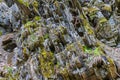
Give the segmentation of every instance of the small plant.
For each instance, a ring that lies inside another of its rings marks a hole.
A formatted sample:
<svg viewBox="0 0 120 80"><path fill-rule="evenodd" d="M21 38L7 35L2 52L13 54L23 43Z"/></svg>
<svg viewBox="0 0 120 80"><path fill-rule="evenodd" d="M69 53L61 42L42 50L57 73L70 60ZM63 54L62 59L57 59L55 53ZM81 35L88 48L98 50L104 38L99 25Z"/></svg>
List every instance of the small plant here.
<svg viewBox="0 0 120 80"><path fill-rule="evenodd" d="M35 16L34 19L36 21L38 21L42 18L39 16Z"/></svg>
<svg viewBox="0 0 120 80"><path fill-rule="evenodd" d="M13 68L9 66L4 66L4 68L8 73L12 73L12 70Z"/></svg>
<svg viewBox="0 0 120 80"><path fill-rule="evenodd" d="M85 53L97 55L101 55L103 53L101 49L98 47L94 49L89 48L86 46L84 46L83 49Z"/></svg>
<svg viewBox="0 0 120 80"><path fill-rule="evenodd" d="M13 68L9 66L4 66L4 70L7 72L5 76L10 80L14 80L14 78L12 76L12 72Z"/></svg>
<svg viewBox="0 0 120 80"><path fill-rule="evenodd" d="M83 49L85 53L92 54L93 52L93 50L92 49L87 47L88 46L83 46Z"/></svg>
<svg viewBox="0 0 120 80"><path fill-rule="evenodd" d="M44 40L45 39L49 38L49 34L45 34L44 36Z"/></svg>
<svg viewBox="0 0 120 80"><path fill-rule="evenodd" d="M0 0L1 3L3 1L1 0Z"/></svg>
<svg viewBox="0 0 120 80"><path fill-rule="evenodd" d="M24 5L28 7L29 6L29 2L25 2L24 0L17 0L19 3Z"/></svg>
<svg viewBox="0 0 120 80"><path fill-rule="evenodd" d="M95 48L94 51L94 55L100 55L100 51L101 52L99 48Z"/></svg>
<svg viewBox="0 0 120 80"><path fill-rule="evenodd" d="M0 31L0 37L2 35L2 31Z"/></svg>
<svg viewBox="0 0 120 80"><path fill-rule="evenodd" d="M40 63L40 67L45 78L46 77L50 77L53 73L54 75L54 62L53 64L54 60L54 56L52 52L48 52L44 49L43 49L40 55L40 58L39 58L41 65Z"/></svg>

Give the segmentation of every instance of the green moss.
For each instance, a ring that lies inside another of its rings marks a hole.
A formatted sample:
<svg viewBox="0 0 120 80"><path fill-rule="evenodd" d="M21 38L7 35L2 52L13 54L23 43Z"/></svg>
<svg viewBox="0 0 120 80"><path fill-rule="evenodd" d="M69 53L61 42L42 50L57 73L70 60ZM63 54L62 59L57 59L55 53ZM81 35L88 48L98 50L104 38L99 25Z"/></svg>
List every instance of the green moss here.
<svg viewBox="0 0 120 80"><path fill-rule="evenodd" d="M40 66L42 73L44 77L49 78L54 74L54 56L52 52L49 52L44 49L43 49L41 53L39 58L40 62Z"/></svg>
<svg viewBox="0 0 120 80"><path fill-rule="evenodd" d="M29 2L26 1L26 2L23 0L17 0L19 3L25 5L27 7L29 7Z"/></svg>
<svg viewBox="0 0 120 80"><path fill-rule="evenodd" d="M62 75L64 79L62 80L70 80L69 77L69 72L67 68L63 68L60 72Z"/></svg>
<svg viewBox="0 0 120 80"><path fill-rule="evenodd" d="M0 31L0 37L2 35L2 31Z"/></svg>
<svg viewBox="0 0 120 80"><path fill-rule="evenodd" d="M83 47L85 53L92 54L96 56L104 54L103 53L103 51L99 48L101 47L97 47L94 49L90 48L86 46Z"/></svg>
<svg viewBox="0 0 120 80"><path fill-rule="evenodd" d="M25 5L27 7L29 7L30 3L29 1L23 0L17 0L19 3ZM35 0L33 1L31 2L33 3L31 3L33 7L38 8L39 5L37 1Z"/></svg>
<svg viewBox="0 0 120 80"><path fill-rule="evenodd" d="M32 36L31 34L28 40L31 42L35 42L39 39L38 38L36 35L32 34Z"/></svg>
<svg viewBox="0 0 120 80"><path fill-rule="evenodd" d="M81 20L82 18L82 23L85 29L88 34L94 35L94 32L92 28L91 29L91 25L90 25L88 20L83 17L85 16L81 15L80 16Z"/></svg>
<svg viewBox="0 0 120 80"><path fill-rule="evenodd" d="M32 4L34 8L38 8L39 5L37 1L35 0L32 2Z"/></svg>
<svg viewBox="0 0 120 80"><path fill-rule="evenodd" d="M29 27L34 28L38 25L34 22L31 21L27 22L24 26L24 28L31 28Z"/></svg>
<svg viewBox="0 0 120 80"><path fill-rule="evenodd" d="M42 50L43 46L44 38L43 36L38 37L37 35L33 34L31 34L28 38L26 43L27 43L30 50L32 50L38 47L40 47Z"/></svg>
<svg viewBox="0 0 120 80"><path fill-rule="evenodd" d="M67 29L65 27L61 26L59 28L61 33L64 34L68 33L67 32Z"/></svg>
<svg viewBox="0 0 120 80"><path fill-rule="evenodd" d="M92 54L93 52L94 51L90 48L86 46L83 46L83 49L85 53Z"/></svg>
<svg viewBox="0 0 120 80"><path fill-rule="evenodd" d="M42 18L39 16L35 16L34 19L36 21L38 21Z"/></svg>
<svg viewBox="0 0 120 80"><path fill-rule="evenodd" d="M49 34L45 34L44 37L44 39L48 39L49 38Z"/></svg>
<svg viewBox="0 0 120 80"><path fill-rule="evenodd" d="M4 66L4 70L8 72L7 73L5 76L8 80L16 80L13 76L12 78L12 74L13 68L9 66Z"/></svg>
<svg viewBox="0 0 120 80"><path fill-rule="evenodd" d="M75 48L73 42L72 44L68 44L66 47L66 50L71 51L75 51Z"/></svg>
<svg viewBox="0 0 120 80"><path fill-rule="evenodd" d="M96 48L95 48L93 52L94 52L94 55L102 55L103 54L102 50L98 47Z"/></svg>
<svg viewBox="0 0 120 80"><path fill-rule="evenodd" d="M0 0L1 3L3 0Z"/></svg>
<svg viewBox="0 0 120 80"><path fill-rule="evenodd" d="M105 5L101 8L104 10L111 12L112 10L111 6L110 5L104 4Z"/></svg>
<svg viewBox="0 0 120 80"><path fill-rule="evenodd" d="M12 73L12 69L14 68L6 66L4 68L6 69L8 73Z"/></svg>
<svg viewBox="0 0 120 80"><path fill-rule="evenodd" d="M96 7L90 7L88 10L89 13L93 13L93 14L97 12L98 11L100 10Z"/></svg>
<svg viewBox="0 0 120 80"><path fill-rule="evenodd" d="M107 21L108 20L104 17L103 17L99 19L99 24L106 23Z"/></svg>

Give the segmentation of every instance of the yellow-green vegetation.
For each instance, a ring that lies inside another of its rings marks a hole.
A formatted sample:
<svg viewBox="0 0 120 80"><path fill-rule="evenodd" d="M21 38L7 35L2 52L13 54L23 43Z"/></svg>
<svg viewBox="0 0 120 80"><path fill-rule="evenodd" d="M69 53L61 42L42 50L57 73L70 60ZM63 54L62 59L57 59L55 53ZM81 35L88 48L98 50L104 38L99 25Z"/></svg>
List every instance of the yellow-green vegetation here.
<svg viewBox="0 0 120 80"><path fill-rule="evenodd" d="M54 5L58 8L60 8L59 5L58 1L56 0L54 3Z"/></svg>
<svg viewBox="0 0 120 80"><path fill-rule="evenodd" d="M64 78L64 79L69 80L69 73L67 68L63 68L60 72Z"/></svg>
<svg viewBox="0 0 120 80"><path fill-rule="evenodd" d="M48 33L44 35L44 39L48 39L49 38L49 34Z"/></svg>
<svg viewBox="0 0 120 80"><path fill-rule="evenodd" d="M100 47L96 47L95 49L88 48L87 46L83 46L84 52L90 54L96 55L96 56L104 54L103 53L103 52Z"/></svg>
<svg viewBox="0 0 120 80"><path fill-rule="evenodd" d="M29 21L24 25L22 30L21 33L22 34L21 37L22 39L27 37L27 36L32 34L38 30L40 30L38 29L42 26L36 22L40 20L40 17L37 17L37 16L33 19L36 21ZM36 35L35 34L35 36L36 36Z"/></svg>
<svg viewBox="0 0 120 80"><path fill-rule="evenodd" d="M36 21L38 21L42 18L39 16L35 16L34 19Z"/></svg>
<svg viewBox="0 0 120 80"><path fill-rule="evenodd" d="M81 20L82 18L82 23L85 29L88 34L94 35L94 32L90 24L89 25L89 21L85 18L84 17L83 15L80 15Z"/></svg>
<svg viewBox="0 0 120 80"><path fill-rule="evenodd" d="M37 1L35 0L32 2L32 5L35 7L33 8L38 8L39 5Z"/></svg>
<svg viewBox="0 0 120 80"><path fill-rule="evenodd" d="M24 5L28 7L29 6L29 2L28 2L24 0L17 0L19 3Z"/></svg>
<svg viewBox="0 0 120 80"><path fill-rule="evenodd" d="M101 24L107 22L107 19L104 17L103 17L99 19L99 24Z"/></svg>
<svg viewBox="0 0 120 80"><path fill-rule="evenodd" d="M105 5L101 8L104 10L109 11L111 12L112 10L111 6L107 4L103 4Z"/></svg>
<svg viewBox="0 0 120 80"><path fill-rule="evenodd" d="M107 58L109 62L109 65L107 65L108 68L107 69L109 73L109 74L113 80L115 78L116 76L117 71L116 73L117 70L115 66L115 64L113 60L114 59L108 58Z"/></svg>
<svg viewBox="0 0 120 80"><path fill-rule="evenodd" d="M93 50L93 51L95 55L102 55L103 53L102 49L99 47L98 47Z"/></svg>
<svg viewBox="0 0 120 80"><path fill-rule="evenodd" d="M36 0L17 0L17 2L19 5L19 7L20 5L23 11L23 14L26 14L24 16L32 14L30 13L32 12L38 14L39 14L38 9L39 4L38 3ZM25 7L25 9L22 8ZM22 6L23 5L25 6Z"/></svg>
<svg viewBox="0 0 120 80"><path fill-rule="evenodd" d="M43 27L40 26L42 25L36 22L37 21L41 18L40 17L36 17L36 21L35 22L33 21L29 21L24 25L21 37L21 39L27 38L23 41L25 46L28 46L29 49L32 50L35 48L39 47L42 48L43 47L43 43L45 39L49 38L49 34L45 33L45 35L42 31Z"/></svg>
<svg viewBox="0 0 120 80"><path fill-rule="evenodd" d="M37 24L38 23L36 22L41 20L41 17L39 16L35 16L33 20L34 21L27 21L29 22L25 23L24 28L36 28L41 26Z"/></svg>
<svg viewBox="0 0 120 80"><path fill-rule="evenodd" d="M34 27L32 28L36 27L37 24L34 22L31 21L27 22L24 26L24 28L31 28Z"/></svg>
<svg viewBox="0 0 120 80"><path fill-rule="evenodd" d="M93 20L96 16L97 18L96 13L100 10L98 8L94 6L94 7L87 8L89 9L85 12L89 12L86 14L88 14L91 20Z"/></svg>
<svg viewBox="0 0 120 80"><path fill-rule="evenodd" d="M93 13L94 14L98 11L100 10L98 8L94 6L95 7L91 7L88 9L89 13Z"/></svg>
<svg viewBox="0 0 120 80"><path fill-rule="evenodd" d="M27 22L24 26L22 31L21 32L21 39L26 38L26 37L34 32L34 28L36 28L37 24L34 22L31 21Z"/></svg>
<svg viewBox="0 0 120 80"><path fill-rule="evenodd" d="M0 2L3 2L3 0L0 0Z"/></svg>
<svg viewBox="0 0 120 80"><path fill-rule="evenodd" d="M2 31L0 31L0 37L2 35Z"/></svg>
<svg viewBox="0 0 120 80"><path fill-rule="evenodd" d="M105 27L104 24L106 24L107 20L106 15L105 18L103 12L100 11L103 9L109 11L111 11L109 6L106 5L102 7L100 5L99 7L94 5L93 6L88 2L84 4L84 0L83 0L83 4L81 1L77 0L39 0L17 0L17 4L21 9L21 13L23 10L22 16L26 15L25 20L20 29L20 32L17 37L18 37L17 47L14 50L15 53L13 57L15 57L13 65L15 65L18 69L14 70L15 74L11 73L12 68L7 67L8 71L8 75L7 76L9 80L16 80L23 79L21 80L29 79L33 80L33 79L37 80L42 78L46 80L52 79L52 80L56 79L61 80L86 80L95 78L95 80L99 80L95 77L99 77L99 73L97 76L97 71L100 72L100 76L100 78L102 74L107 80L106 76L106 74L108 78L109 74L113 78L115 78L115 67L114 62L110 59L105 56L108 55L103 53L107 52L103 49L105 45L101 41L97 39L97 33L96 35L97 29L102 31L101 27ZM19 79L15 78L12 77L14 76L18 77L17 76L18 74ZM83 5L85 8L85 10L83 10ZM103 80L102 77L100 80ZM24 20L23 18L20 20ZM101 13L100 15L98 14Z"/></svg>
<svg viewBox="0 0 120 80"><path fill-rule="evenodd" d="M4 66L4 70L7 71L6 75L5 75L7 79L12 80L17 80L12 76L12 72L13 68L9 66Z"/></svg>
<svg viewBox="0 0 120 80"><path fill-rule="evenodd" d="M60 31L63 35L67 33L67 29L65 27L61 26L59 26L59 29Z"/></svg>
<svg viewBox="0 0 120 80"><path fill-rule="evenodd" d="M25 46L23 49L23 54L26 59L28 58L29 51L28 50Z"/></svg>
<svg viewBox="0 0 120 80"><path fill-rule="evenodd" d="M75 51L74 44L72 43L73 44L69 44L66 46L66 50L71 51Z"/></svg>
<svg viewBox="0 0 120 80"><path fill-rule="evenodd" d="M19 3L25 5L26 7L30 7L29 6L31 3L34 8L38 8L39 5L37 1L35 0L17 0Z"/></svg>
<svg viewBox="0 0 120 80"><path fill-rule="evenodd" d="M42 44L44 40L43 36L39 37L37 35L33 34L32 34L28 37L27 42L28 43L30 43L28 45L30 49L31 50L35 48L35 47L39 47L39 45L42 49Z"/></svg>
<svg viewBox="0 0 120 80"><path fill-rule="evenodd" d="M53 75L54 75L54 54L51 52L49 52L44 49L43 49L41 53L40 54L39 58L40 62L40 67L42 71L44 77L49 78Z"/></svg>

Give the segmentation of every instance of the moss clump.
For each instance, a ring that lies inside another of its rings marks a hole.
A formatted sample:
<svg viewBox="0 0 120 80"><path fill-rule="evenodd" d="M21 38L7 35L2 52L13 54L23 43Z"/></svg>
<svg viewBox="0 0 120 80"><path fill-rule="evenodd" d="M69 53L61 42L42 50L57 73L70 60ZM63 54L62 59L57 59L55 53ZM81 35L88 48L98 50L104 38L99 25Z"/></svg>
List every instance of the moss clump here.
<svg viewBox="0 0 120 80"><path fill-rule="evenodd" d="M29 2L22 0L17 0L19 3L25 5L27 8L29 6Z"/></svg>
<svg viewBox="0 0 120 80"><path fill-rule="evenodd" d="M41 53L39 58L40 62L40 66L42 73L44 77L49 78L54 74L54 56L52 52L49 52L44 49L43 49Z"/></svg>
<svg viewBox="0 0 120 80"><path fill-rule="evenodd" d="M30 21L26 23L24 27L25 28L36 27L37 24L34 22Z"/></svg>
<svg viewBox="0 0 120 80"><path fill-rule="evenodd" d="M42 18L39 16L35 16L34 19L36 21L38 21Z"/></svg>
<svg viewBox="0 0 120 80"><path fill-rule="evenodd" d="M39 5L37 1L35 0L32 2L32 4L34 8L38 8Z"/></svg>
<svg viewBox="0 0 120 80"><path fill-rule="evenodd" d="M89 25L89 21L86 19L85 19L83 15L80 15L80 17L82 20L82 24L84 27L87 33L91 35L94 35L94 32L90 24Z"/></svg>
<svg viewBox="0 0 120 80"><path fill-rule="evenodd" d="M86 46L83 46L84 52L90 54L97 56L98 56L103 54L103 52L100 47L97 47L93 49Z"/></svg>
<svg viewBox="0 0 120 80"><path fill-rule="evenodd" d="M49 34L45 34L44 37L44 39L48 39L49 38Z"/></svg>
<svg viewBox="0 0 120 80"><path fill-rule="evenodd" d="M2 35L2 31L0 31L0 37Z"/></svg>

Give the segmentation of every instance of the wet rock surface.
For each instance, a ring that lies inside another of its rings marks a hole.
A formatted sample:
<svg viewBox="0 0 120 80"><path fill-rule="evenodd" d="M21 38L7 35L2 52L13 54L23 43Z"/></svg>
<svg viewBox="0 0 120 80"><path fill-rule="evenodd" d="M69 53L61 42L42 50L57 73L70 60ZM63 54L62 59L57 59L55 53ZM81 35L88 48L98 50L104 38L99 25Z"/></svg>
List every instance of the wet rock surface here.
<svg viewBox="0 0 120 80"><path fill-rule="evenodd" d="M120 71L120 50L119 46L120 40L120 28L119 24L120 24L119 20L120 20L118 13L119 5L115 6L115 2L111 0L53 0L31 0L33 1L25 0L17 0L9 3L9 0L5 0L7 4L7 6L4 2L0 3L1 8L0 9L2 13L0 14L5 14L5 18L1 17L0 26L1 31L3 36L0 37L0 55L1 59L0 64L1 64L0 69L3 69L0 73L0 77L2 77L8 80L10 79L15 80L55 80L117 80L120 76L119 77ZM12 31L17 31L19 32L3 35L3 33L9 32L9 28ZM2 7L5 9L3 11ZM22 20L22 24L21 21L19 21Z"/></svg>

